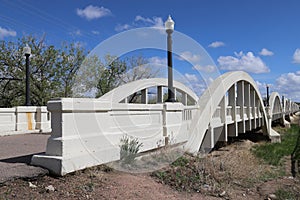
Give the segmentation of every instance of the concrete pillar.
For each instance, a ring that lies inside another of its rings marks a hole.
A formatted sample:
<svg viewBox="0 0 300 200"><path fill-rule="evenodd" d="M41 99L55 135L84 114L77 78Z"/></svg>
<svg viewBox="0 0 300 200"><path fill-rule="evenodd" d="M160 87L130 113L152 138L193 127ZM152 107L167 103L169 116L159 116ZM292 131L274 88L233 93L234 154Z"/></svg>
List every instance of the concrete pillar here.
<svg viewBox="0 0 300 200"><path fill-rule="evenodd" d="M144 104L148 104L148 89L145 89L141 90L141 103Z"/></svg>
<svg viewBox="0 0 300 200"><path fill-rule="evenodd" d="M19 131L30 131L35 130L36 124L36 106L20 106L16 107L16 130Z"/></svg>
<svg viewBox="0 0 300 200"><path fill-rule="evenodd" d="M229 124L227 132L228 132L228 136L232 136L234 137L238 136L238 128L236 118L236 88L236 84L232 84L234 85L228 90L228 105L232 107L231 109L231 113L232 119L234 122L234 124Z"/></svg>
<svg viewBox="0 0 300 200"><path fill-rule="evenodd" d="M165 142L165 146L169 140L176 140L176 142L183 142L187 141L188 137L188 136L184 134L180 134L181 132L180 130L183 118L183 106L181 103L171 102L167 102L163 104L163 135L165 138L166 144Z"/></svg>
<svg viewBox="0 0 300 200"><path fill-rule="evenodd" d="M174 98L177 102L177 90L178 89L174 88Z"/></svg>
<svg viewBox="0 0 300 200"><path fill-rule="evenodd" d="M255 129L257 128L256 118L257 119L256 113L257 111L256 100L256 93L254 89L252 87L251 94L251 101L252 111L252 115L254 119L253 118L252 128Z"/></svg>
<svg viewBox="0 0 300 200"><path fill-rule="evenodd" d="M223 141L227 141L228 134L227 131L227 121L226 117L227 115L226 111L227 107L226 102L226 97L224 96L220 104L221 108L221 120L223 124L224 122L223 131L222 129L222 134L224 138L223 137Z"/></svg>
<svg viewBox="0 0 300 200"><path fill-rule="evenodd" d="M245 103L244 105L244 93L245 95L244 88L244 81L239 81L237 84L237 105L240 106L240 116L242 120L242 122L238 127L238 132L241 133L245 133L245 120L244 113L245 115L244 107Z"/></svg>
<svg viewBox="0 0 300 200"><path fill-rule="evenodd" d="M162 86L158 86L157 89L157 103L163 103L163 87Z"/></svg>
<svg viewBox="0 0 300 200"><path fill-rule="evenodd" d="M188 97L187 93L183 92L182 93L182 104L186 106L187 106L187 101Z"/></svg>
<svg viewBox="0 0 300 200"><path fill-rule="evenodd" d="M224 96L221 101L219 105L220 107L220 114L221 122L224 123L226 122L226 105L225 96Z"/></svg>
<svg viewBox="0 0 300 200"><path fill-rule="evenodd" d="M262 115L261 110L264 108L261 108L261 104L260 101L256 101L259 103L257 104L258 110L258 121L257 126L260 127L262 126Z"/></svg>
<svg viewBox="0 0 300 200"><path fill-rule="evenodd" d="M210 137L210 148L212 149L214 147L215 143L214 132L214 128L209 125L208 128L208 133Z"/></svg>
<svg viewBox="0 0 300 200"><path fill-rule="evenodd" d="M47 107L45 106L41 106L43 107L37 107L36 118L36 129L39 130L41 131L39 132L51 132L51 125L50 118L50 114L47 110Z"/></svg>
<svg viewBox="0 0 300 200"><path fill-rule="evenodd" d="M228 106L231 106L231 116L233 121L236 121L236 90L235 83L228 91Z"/></svg>
<svg viewBox="0 0 300 200"><path fill-rule="evenodd" d="M250 98L251 100L250 93L250 84L248 83L244 83L244 93L245 91L244 102L246 107L245 112L245 118L246 116L248 119L247 121L246 118L245 119L246 131L250 131L251 129L251 114L250 116L251 109L251 105Z"/></svg>

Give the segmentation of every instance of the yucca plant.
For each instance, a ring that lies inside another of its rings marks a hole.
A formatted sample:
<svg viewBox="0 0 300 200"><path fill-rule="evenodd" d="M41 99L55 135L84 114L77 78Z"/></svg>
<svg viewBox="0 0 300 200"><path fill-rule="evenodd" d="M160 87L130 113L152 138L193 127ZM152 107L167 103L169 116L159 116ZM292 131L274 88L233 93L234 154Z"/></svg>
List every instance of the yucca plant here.
<svg viewBox="0 0 300 200"><path fill-rule="evenodd" d="M121 138L120 143L120 160L121 160L123 164L132 164L137 156L138 153L143 144L139 142L138 138L136 138L126 135L125 135Z"/></svg>

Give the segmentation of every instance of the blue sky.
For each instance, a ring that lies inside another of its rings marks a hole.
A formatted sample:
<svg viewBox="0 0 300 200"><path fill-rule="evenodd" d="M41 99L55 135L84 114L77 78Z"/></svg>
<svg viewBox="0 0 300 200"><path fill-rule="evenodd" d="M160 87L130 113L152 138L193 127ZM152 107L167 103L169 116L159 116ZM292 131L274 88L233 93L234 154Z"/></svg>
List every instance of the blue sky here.
<svg viewBox="0 0 300 200"><path fill-rule="evenodd" d="M50 1L26 0L0 0L0 40L13 41L24 35L32 34L39 37L45 33L47 44L59 45L64 41L70 41L77 42L82 45L88 50L92 50L100 43L110 37L123 31L144 27L161 27L170 13L175 22L175 30L189 36L202 46L211 57L220 73L232 70L243 70L249 73L256 80L263 96L265 92L265 84L271 84L271 91L276 91L296 101L300 101L300 41L300 27L298 23L300 16L300 1L294 0L255 0L251 1L235 0L196 0L176 1L166 0L162 1L128 0L117 1L113 0L68 0L62 1L54 0ZM179 59L175 58L174 67L186 78L193 82L196 77L186 67L182 67ZM197 60L197 52L191 52L187 50L178 54L190 61ZM155 55L155 51L150 53L152 59L159 63L163 63L164 54ZM211 66L197 66L203 73L207 72ZM176 45L176 39L173 44Z"/></svg>

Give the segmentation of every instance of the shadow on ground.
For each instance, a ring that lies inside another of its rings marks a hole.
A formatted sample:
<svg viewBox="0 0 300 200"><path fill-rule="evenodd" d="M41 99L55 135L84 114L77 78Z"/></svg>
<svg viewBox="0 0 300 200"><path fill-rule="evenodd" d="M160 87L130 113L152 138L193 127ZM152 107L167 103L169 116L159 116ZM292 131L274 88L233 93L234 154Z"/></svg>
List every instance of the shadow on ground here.
<svg viewBox="0 0 300 200"><path fill-rule="evenodd" d="M27 155L14 157L3 159L0 160L0 162L11 163L22 163L29 164L31 163L31 159L33 155L39 155L44 153L46 152L39 152L41 153L36 153Z"/></svg>

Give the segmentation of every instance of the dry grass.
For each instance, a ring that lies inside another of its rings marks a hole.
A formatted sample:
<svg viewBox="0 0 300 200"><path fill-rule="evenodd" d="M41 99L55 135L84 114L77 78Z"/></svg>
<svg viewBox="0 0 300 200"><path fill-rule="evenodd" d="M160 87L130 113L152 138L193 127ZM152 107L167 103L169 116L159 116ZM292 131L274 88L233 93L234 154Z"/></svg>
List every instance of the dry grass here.
<svg viewBox="0 0 300 200"><path fill-rule="evenodd" d="M254 185L264 181L279 177L282 173L281 168L268 165L262 162L252 154L250 150L255 144L248 140L243 140L245 141L236 142L232 144L214 151L204 158L192 157L188 155L184 155L183 160L188 160L185 162L178 162L183 164L173 165L163 170L153 173L154 176L158 178L160 182L169 185L175 189L180 191L199 192L208 194L214 196L218 196L225 190L227 198L236 198L236 190L242 190L246 193L252 189L253 196L255 193Z"/></svg>

